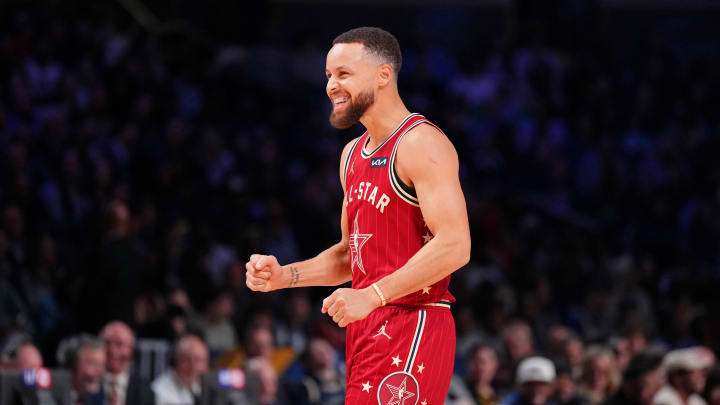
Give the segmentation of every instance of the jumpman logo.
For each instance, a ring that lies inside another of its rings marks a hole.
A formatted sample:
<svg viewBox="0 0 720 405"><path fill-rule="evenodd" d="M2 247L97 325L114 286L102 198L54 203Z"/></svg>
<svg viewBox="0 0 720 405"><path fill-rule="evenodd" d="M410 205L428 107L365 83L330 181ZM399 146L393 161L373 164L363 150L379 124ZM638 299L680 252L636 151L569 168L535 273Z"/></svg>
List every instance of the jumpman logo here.
<svg viewBox="0 0 720 405"><path fill-rule="evenodd" d="M387 337L390 340L393 338L386 333L386 328L388 321L386 320L382 327L379 330L373 337L374 338L375 338L382 335L383 336Z"/></svg>

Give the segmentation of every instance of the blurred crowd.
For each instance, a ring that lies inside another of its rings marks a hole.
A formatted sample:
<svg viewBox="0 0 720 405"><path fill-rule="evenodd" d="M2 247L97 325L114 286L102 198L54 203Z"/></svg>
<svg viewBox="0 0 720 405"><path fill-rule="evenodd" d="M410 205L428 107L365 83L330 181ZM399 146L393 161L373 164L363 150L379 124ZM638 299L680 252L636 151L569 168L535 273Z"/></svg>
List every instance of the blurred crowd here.
<svg viewBox="0 0 720 405"><path fill-rule="evenodd" d="M82 9L51 1L44 5L13 1L0 5L0 343L4 364L64 366L74 370L77 396L102 392L108 402L115 383L126 388L132 371L116 372L114 349L129 363L135 340L154 339L173 345L173 362L166 374L150 375L138 394L160 399L160 391L189 400L197 394L199 375L217 367L242 367L258 380L258 403L342 403L344 331L320 315L320 300L332 291L326 288L257 294L244 287L244 263L252 252L269 252L285 263L313 255L339 239L341 190L337 174L340 150L359 128L337 133L326 121L330 106L324 93L324 58L332 38L296 35L283 46L281 30L242 45L198 39L179 30L160 34L139 25L119 5L94 5ZM542 19L519 25L526 16L507 16L506 28L488 39L451 36L469 28L467 14L458 9L436 13L435 28L447 28L454 47L409 29L424 22L385 27L400 37L404 59L399 85L407 106L441 126L458 149L473 238L472 262L452 276L458 352L451 399L465 403L588 401L596 405L624 395L626 403L647 403L666 380L682 396L696 395L716 405L720 400L711 368L720 345L720 249L720 69L716 48L679 42L666 29L684 25L677 22L648 31L638 28L613 47L587 33L576 46L541 34L552 24ZM134 343L117 350L110 336L116 329ZM673 367L673 352L690 346L694 351L681 353L685 366ZM687 15L684 24L691 25L698 16ZM717 23L706 35L718 37ZM119 384L107 376L122 374Z"/></svg>

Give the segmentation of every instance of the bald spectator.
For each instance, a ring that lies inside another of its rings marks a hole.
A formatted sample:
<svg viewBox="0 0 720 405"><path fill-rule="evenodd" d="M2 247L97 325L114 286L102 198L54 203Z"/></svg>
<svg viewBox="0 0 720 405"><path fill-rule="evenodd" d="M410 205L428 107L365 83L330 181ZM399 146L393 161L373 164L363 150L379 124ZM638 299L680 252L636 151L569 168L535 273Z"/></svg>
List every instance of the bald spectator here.
<svg viewBox="0 0 720 405"><path fill-rule="evenodd" d="M102 378L104 374L106 359L105 349L101 341L89 336L80 336L72 345L68 358L68 365L72 374L72 387L71 391L72 405L111 405L106 402L104 394L102 390Z"/></svg>
<svg viewBox="0 0 720 405"><path fill-rule="evenodd" d="M672 350L665 355L663 362L667 376L667 383L658 391L653 400L653 405L707 405L706 401L700 395L705 388L708 372L714 360L712 356L705 355L706 349L699 347Z"/></svg>
<svg viewBox="0 0 720 405"><path fill-rule="evenodd" d="M337 354L332 347L326 340L319 338L314 338L309 343L306 355L306 363L307 371L301 382L302 386L300 397L297 403L311 405L343 405L345 398L345 376L341 375L338 369L338 365Z"/></svg>
<svg viewBox="0 0 720 405"><path fill-rule="evenodd" d="M163 373L152 382L152 389L155 394L156 405L194 405L201 394L201 377L208 369L208 349L204 342L196 336L188 335L177 342L174 351L174 360L172 368Z"/></svg>
<svg viewBox="0 0 720 405"><path fill-rule="evenodd" d="M127 324L119 321L114 321L105 326L99 335L105 346L107 359L106 370L103 380L103 386L107 401L109 405L153 405L155 401L154 395L147 380L141 377L132 367L132 361L135 345L135 336Z"/></svg>
<svg viewBox="0 0 720 405"><path fill-rule="evenodd" d="M21 342L16 348L9 350L3 359L3 369L17 370L28 369L37 369L43 367L43 360L41 354L34 344L27 342Z"/></svg>

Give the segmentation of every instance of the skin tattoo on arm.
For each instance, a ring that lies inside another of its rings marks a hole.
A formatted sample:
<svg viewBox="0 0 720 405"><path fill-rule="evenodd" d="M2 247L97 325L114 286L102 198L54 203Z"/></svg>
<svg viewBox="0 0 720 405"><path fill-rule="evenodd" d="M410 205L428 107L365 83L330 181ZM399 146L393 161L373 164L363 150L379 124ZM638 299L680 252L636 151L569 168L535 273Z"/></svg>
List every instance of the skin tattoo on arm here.
<svg viewBox="0 0 720 405"><path fill-rule="evenodd" d="M299 279L299 273L297 268L293 266L290 267L291 274L291 278L289 286L289 288L292 288L298 283Z"/></svg>

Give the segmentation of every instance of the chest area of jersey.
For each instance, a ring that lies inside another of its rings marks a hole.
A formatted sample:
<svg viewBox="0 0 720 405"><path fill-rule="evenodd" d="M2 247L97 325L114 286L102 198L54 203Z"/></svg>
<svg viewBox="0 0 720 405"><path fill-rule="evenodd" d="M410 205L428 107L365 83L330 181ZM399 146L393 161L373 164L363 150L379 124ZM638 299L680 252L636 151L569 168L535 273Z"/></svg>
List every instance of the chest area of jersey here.
<svg viewBox="0 0 720 405"><path fill-rule="evenodd" d="M387 212L388 207L392 204L395 196L390 185L388 167L390 161L389 157L363 158L355 156L349 163L348 174L347 178L345 203L348 210L353 212L362 208L373 208L378 214L383 215Z"/></svg>

